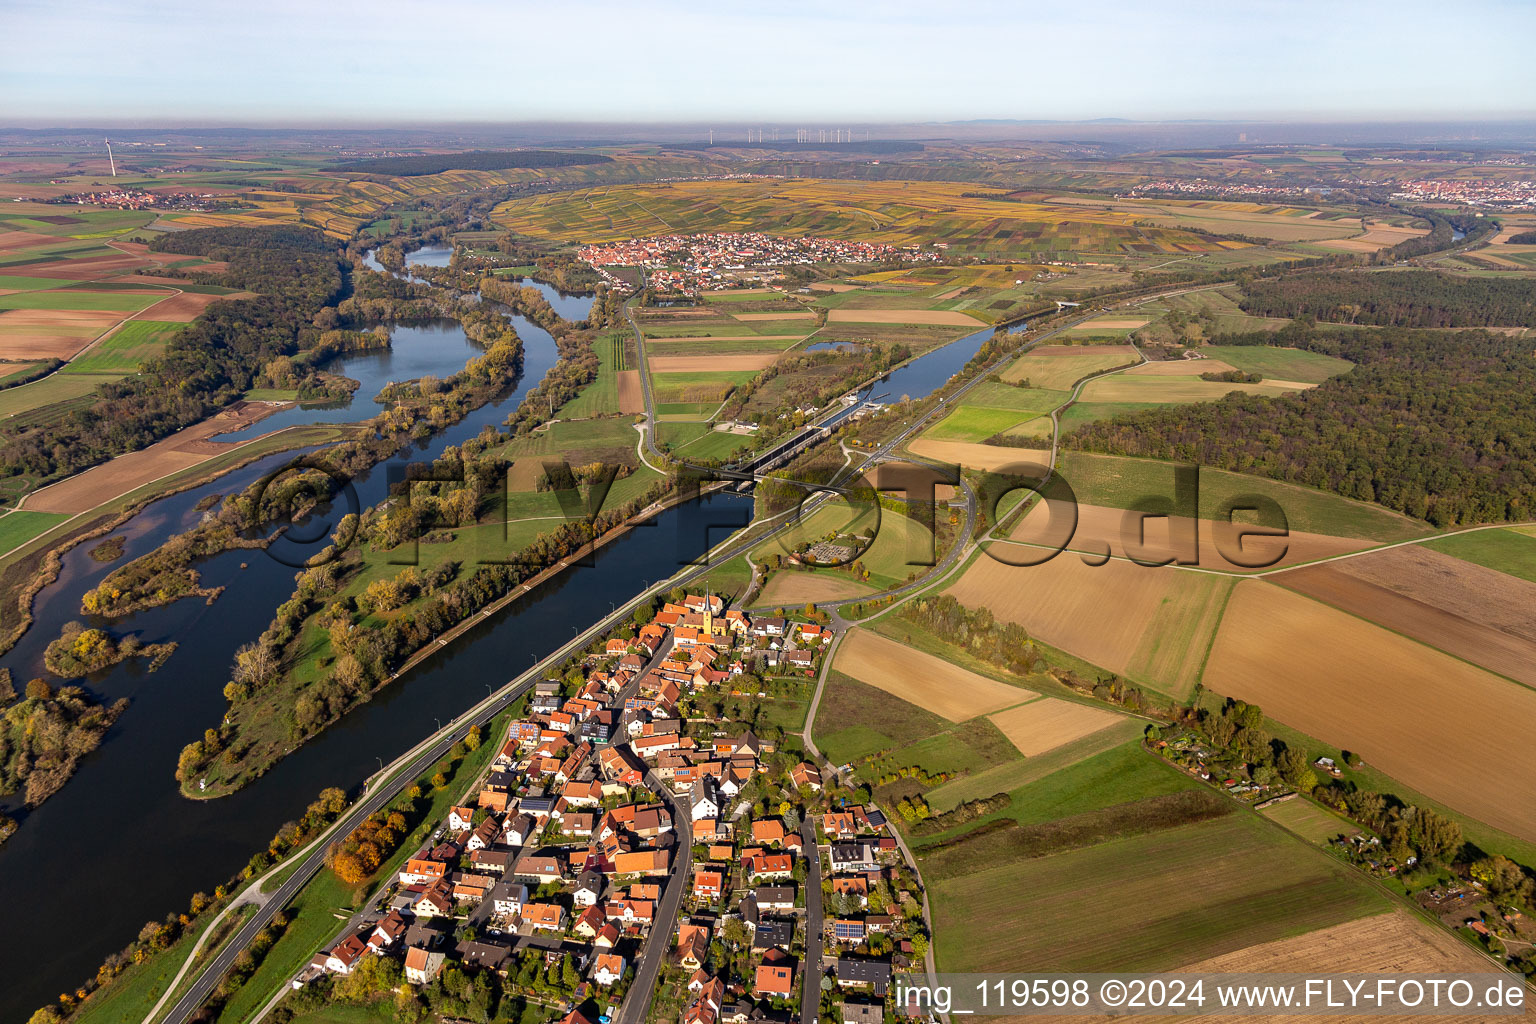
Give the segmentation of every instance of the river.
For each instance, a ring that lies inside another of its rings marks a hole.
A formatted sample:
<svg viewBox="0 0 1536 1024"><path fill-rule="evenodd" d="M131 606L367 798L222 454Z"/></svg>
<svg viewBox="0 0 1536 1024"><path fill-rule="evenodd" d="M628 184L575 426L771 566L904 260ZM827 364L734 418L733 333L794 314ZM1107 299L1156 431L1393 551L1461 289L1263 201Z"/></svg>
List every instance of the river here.
<svg viewBox="0 0 1536 1024"><path fill-rule="evenodd" d="M106 955L130 942L144 922L184 909L191 894L225 881L327 785L351 788L432 731L434 718L446 720L648 584L671 574L751 520L751 498L722 493L673 508L596 552L591 566L576 566L493 615L275 766L267 775L230 797L203 802L183 799L172 775L179 750L218 720L225 706L222 690L236 647L254 638L292 591L294 569L261 551L233 551L200 565L205 584L228 588L213 605L189 599L112 622L148 642L177 641L181 647L157 674L136 660L89 677L89 689L107 699L131 697L129 708L65 787L37 810L21 814L21 828L0 850L0 894L13 925L0 934L0 953L10 968L0 995L0 1021L24 1021L33 1010L90 977ZM506 395L353 482L363 508L383 498L390 468L426 460L500 422L557 359L552 337L525 318L513 318L525 348L524 375ZM79 618L80 596L123 560L103 565L89 558L90 541L67 554L59 580L38 595L34 626L1 661L19 683L41 673L42 650L66 621ZM157 501L115 532L125 538L125 559L145 553L198 520L197 502L206 495L233 493L292 456L275 455L192 490ZM871 398L925 395L948 380L993 333L988 328L922 356L870 390ZM432 328L448 360L462 360L466 339ZM330 369L342 373L375 353L341 356ZM354 402L372 403L361 389Z"/></svg>

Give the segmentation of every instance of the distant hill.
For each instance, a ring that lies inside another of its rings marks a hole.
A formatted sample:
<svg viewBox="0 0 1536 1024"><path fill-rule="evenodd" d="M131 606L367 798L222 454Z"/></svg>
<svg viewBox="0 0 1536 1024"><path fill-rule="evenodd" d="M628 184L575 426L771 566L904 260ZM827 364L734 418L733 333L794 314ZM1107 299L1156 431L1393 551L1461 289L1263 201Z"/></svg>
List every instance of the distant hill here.
<svg viewBox="0 0 1536 1024"><path fill-rule="evenodd" d="M377 174L404 177L436 174L451 170L493 170L547 168L612 162L612 158L601 154L564 152L541 150L520 150L516 151L473 151L460 153L378 158L338 164L330 169L339 171Z"/></svg>
<svg viewBox="0 0 1536 1024"><path fill-rule="evenodd" d="M912 141L890 140L871 140L836 143L828 142L800 142L787 140L743 142L736 141L677 143L668 144L667 148L675 150L742 149L772 150L781 152L812 151L819 152L885 154L920 152L924 150L923 143Z"/></svg>

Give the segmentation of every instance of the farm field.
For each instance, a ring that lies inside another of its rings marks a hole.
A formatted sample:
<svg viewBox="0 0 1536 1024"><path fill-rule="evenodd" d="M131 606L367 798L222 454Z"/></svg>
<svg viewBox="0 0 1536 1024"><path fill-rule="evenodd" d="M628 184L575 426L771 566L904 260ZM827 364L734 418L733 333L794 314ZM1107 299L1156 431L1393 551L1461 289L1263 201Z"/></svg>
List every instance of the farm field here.
<svg viewBox="0 0 1536 1024"><path fill-rule="evenodd" d="M1068 553L1036 566L1009 566L982 554L946 592L968 607L988 607L996 617L1019 624L1040 640L1102 668L1131 677L1172 696L1182 697L1192 690L1231 587L1230 578L1169 568L1149 568L1118 560L1094 567Z"/></svg>
<svg viewBox="0 0 1536 1024"><path fill-rule="evenodd" d="M1261 374L1266 380L1273 379L1318 384L1330 377L1348 372L1355 365L1347 360L1292 348L1265 346L1233 346L1207 345L1199 349L1210 358L1224 362L1244 372Z"/></svg>
<svg viewBox="0 0 1536 1024"><path fill-rule="evenodd" d="M923 436L908 442L906 447L914 454L943 463L955 465L975 471L997 472L1023 466L1043 468L1048 455L1048 451L1005 447L973 442L935 439ZM1033 472L1036 478L1040 472Z"/></svg>
<svg viewBox="0 0 1536 1024"><path fill-rule="evenodd" d="M1481 530L1456 534L1428 541L1422 546L1532 582L1536 582L1536 537L1517 528L1508 529Z"/></svg>
<svg viewBox="0 0 1536 1024"><path fill-rule="evenodd" d="M142 449L125 454L34 491L25 498L27 510L73 514L86 511L172 473L195 466L235 449L240 445L209 440L218 434L238 430L275 411L275 407L264 403L238 402L216 414ZM95 379L85 375L56 375L46 380L91 381ZM0 392L1 399L10 392ZM255 444L257 438L244 444Z"/></svg>
<svg viewBox="0 0 1536 1024"><path fill-rule="evenodd" d="M39 380L0 391L0 419L10 418L37 410L53 411L63 403L93 395L99 385L121 379L122 373L94 374L83 373L65 374L57 372Z"/></svg>
<svg viewBox="0 0 1536 1024"><path fill-rule="evenodd" d="M1423 537L1434 531L1426 524L1373 505L1354 501L1323 491L1252 475L1199 467L1198 516L1203 519L1219 518L1220 505L1241 495L1255 493L1273 498L1284 512L1286 523L1264 523L1271 526L1287 525L1290 529L1335 537L1357 538L1385 542ZM1059 468L1081 502L1124 509L1145 498L1174 498L1174 463L1070 451L1061 453Z"/></svg>
<svg viewBox="0 0 1536 1024"><path fill-rule="evenodd" d="M801 607L807 603L817 603L858 597L874 592L874 588L849 578L820 572L781 571L774 574L755 602L759 606L794 608Z"/></svg>
<svg viewBox="0 0 1536 1024"><path fill-rule="evenodd" d="M1382 914L1362 917L1326 928L1254 945L1180 966L1181 972L1202 973L1248 972L1291 973L1323 971L1352 974L1393 975L1437 973L1488 973L1490 962L1446 930L1432 926L1407 911L1398 909ZM1487 1017L1479 1014L1436 1016L1450 1024L1486 1024ZM1358 1024L1387 1018L1363 1015L1330 1016L1328 1020Z"/></svg>
<svg viewBox="0 0 1536 1024"><path fill-rule="evenodd" d="M147 320L132 320L126 322L87 351L78 356L60 370L66 373L134 373L144 361L160 355L171 338L184 328L182 324Z"/></svg>
<svg viewBox="0 0 1536 1024"><path fill-rule="evenodd" d="M658 440L671 445L671 454L687 459L728 459L741 449L752 447L753 441L752 436L716 430L703 422L669 421L658 424L657 432Z"/></svg>
<svg viewBox="0 0 1536 1024"><path fill-rule="evenodd" d="M1200 568L1235 573L1301 563L1370 547L1370 541L1291 530L1276 539L1256 533L1244 536L1245 524L1175 515L1143 517L1139 512L1086 504L1076 504L1076 527L1067 548L1074 551L1149 564L1179 559ZM999 560L1025 561L1042 556L1071 518L1075 508L1066 502L1052 499L1038 502L1009 533L1011 543L1036 546L1034 552L993 548Z"/></svg>
<svg viewBox="0 0 1536 1024"><path fill-rule="evenodd" d="M859 763L858 773L876 779L880 773L904 766L918 766L931 773L955 773L964 778L1019 759L1016 750L984 716L957 724L834 669L829 671L815 725L815 741L834 763Z"/></svg>
<svg viewBox="0 0 1536 1024"><path fill-rule="evenodd" d="M1121 720L1121 716L1109 711L1051 697L1043 698L991 715L991 720L1025 757L1033 757L1096 732Z"/></svg>
<svg viewBox="0 0 1536 1024"><path fill-rule="evenodd" d="M995 793L1020 791L1031 784L1098 755L1139 741L1144 725L1137 719L1121 717L1119 721L1077 740L1066 743L1046 753L1029 758L1019 758L943 784L925 794L929 804L941 813L965 801L986 797ZM1033 801L1023 803L1021 809L1011 813L1020 814L1038 805Z"/></svg>
<svg viewBox="0 0 1536 1024"><path fill-rule="evenodd" d="M1284 573L1274 577L1274 582L1530 686L1536 687L1536 621L1529 610L1536 608L1536 584L1417 545L1399 547Z"/></svg>
<svg viewBox="0 0 1536 1024"><path fill-rule="evenodd" d="M532 237L579 243L602 243L652 235L714 231L760 231L884 242L899 246L945 242L954 251L985 250L990 253L1089 251L1116 253L1197 253L1249 248L1239 243L1211 241L1176 227L1136 228L1137 213L1009 201L1006 192L994 198L967 196L974 185L942 182L793 179L777 181L678 182L593 188L512 200L497 207L492 216L499 226Z"/></svg>
<svg viewBox="0 0 1536 1024"><path fill-rule="evenodd" d="M1219 818L1110 841L1057 855L1007 862L953 877L927 871L934 914L935 950L939 971L1015 970L1026 963L1034 971L1158 971L1343 922L1384 908L1384 900L1342 865L1242 813L1231 813ZM1112 915L1084 912L1089 905L1114 909Z"/></svg>
<svg viewBox="0 0 1536 1024"><path fill-rule="evenodd" d="M1340 835L1348 836L1363 831L1358 826L1303 797L1299 796L1265 808L1261 812L1264 816L1288 829L1314 845L1324 846Z"/></svg>
<svg viewBox="0 0 1536 1024"><path fill-rule="evenodd" d="M986 382L971 390L957 408L924 432L923 437L940 440L980 441L999 433L1009 432L1026 422L1048 413L1065 402L1069 396L1069 392L1016 387L994 382Z"/></svg>
<svg viewBox="0 0 1536 1024"><path fill-rule="evenodd" d="M1002 379L1009 382L1028 381L1031 387L1051 390L1070 391L1077 381L1096 372L1138 362L1141 356L1131 345L1041 345L1027 352L1003 371Z"/></svg>
<svg viewBox="0 0 1536 1024"><path fill-rule="evenodd" d="M848 631L836 654L835 667L851 677L954 722L959 722L1002 709L1038 696L1034 692L979 675L930 655L860 628L853 628Z"/></svg>
<svg viewBox="0 0 1536 1024"><path fill-rule="evenodd" d="M1527 840L1536 839L1536 810L1528 801L1508 800L1503 793L1528 791L1536 781L1536 692L1329 606L1269 583L1254 580L1239 582L1231 598L1206 666L1202 682L1215 693L1260 704L1270 717L1336 747L1357 751L1375 768L1459 812ZM1501 787L1489 787L1490 737L1497 737L1497 762Z"/></svg>
<svg viewBox="0 0 1536 1024"><path fill-rule="evenodd" d="M1177 404L1218 400L1233 392L1273 397L1293 393L1311 386L1297 382L1282 382L1238 383L1201 380L1197 363L1188 375L1154 374L1133 375L1128 373L1114 374L1088 382L1081 391L1081 401L1086 404L1103 403Z"/></svg>
<svg viewBox="0 0 1536 1024"><path fill-rule="evenodd" d="M599 357L598 377L556 412L556 419L588 418L627 411L634 412L643 411L643 407L630 410L622 409L620 378L625 371L624 345L628 331L608 333L593 342L593 349ZM638 378L634 383L638 389Z"/></svg>
<svg viewBox="0 0 1536 1024"><path fill-rule="evenodd" d="M0 553L8 552L40 535L69 518L68 515L31 511L13 510L0 516Z"/></svg>
<svg viewBox="0 0 1536 1024"><path fill-rule="evenodd" d="M1120 211L1133 211L1135 216L1173 225L1186 226L1218 234L1240 234L1286 242L1307 241L1344 237L1361 233L1360 218L1331 220L1319 218L1316 211L1295 207L1276 206L1238 201L1154 199L1120 199L1102 200L1086 197L1062 196L1049 199L1052 204Z"/></svg>

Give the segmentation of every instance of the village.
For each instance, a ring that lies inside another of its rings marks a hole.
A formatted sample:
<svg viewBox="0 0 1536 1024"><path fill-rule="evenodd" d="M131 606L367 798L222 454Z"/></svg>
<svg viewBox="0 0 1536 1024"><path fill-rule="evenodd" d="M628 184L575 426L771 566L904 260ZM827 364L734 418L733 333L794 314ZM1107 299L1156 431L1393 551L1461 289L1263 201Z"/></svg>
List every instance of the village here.
<svg viewBox="0 0 1536 1024"><path fill-rule="evenodd" d="M875 1024L897 1016L886 1000L895 971L922 969L928 941L921 889L881 811L831 780L799 748L798 737L764 738L722 712L722 700L771 698L769 691L809 687L834 636L828 625L781 616L750 616L713 595L675 593L656 610L644 605L630 624L594 644L571 672L535 684L485 772L348 927L293 980L293 989L330 988L391 959L403 984L424 991L443 986L446 973L524 1000L524 1019L589 1024L651 1020L698 1024L839 1019L848 1024Z"/></svg>
<svg viewBox="0 0 1536 1024"><path fill-rule="evenodd" d="M688 294L754 284L765 284L780 278L779 267L825 263L851 264L895 262L934 262L943 254L937 249L924 249L916 245L900 248L886 244L813 237L730 232L645 237L604 245L587 245L578 250L577 257L588 264L613 287L631 291L630 283L605 268L615 266L646 268L649 284L658 290Z"/></svg>

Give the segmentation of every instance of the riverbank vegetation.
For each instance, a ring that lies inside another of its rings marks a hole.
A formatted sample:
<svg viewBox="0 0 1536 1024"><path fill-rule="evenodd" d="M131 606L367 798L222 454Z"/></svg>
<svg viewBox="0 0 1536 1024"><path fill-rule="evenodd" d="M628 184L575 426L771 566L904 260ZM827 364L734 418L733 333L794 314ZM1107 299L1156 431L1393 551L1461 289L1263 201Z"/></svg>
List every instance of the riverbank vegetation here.
<svg viewBox="0 0 1536 1024"><path fill-rule="evenodd" d="M45 665L49 671L63 678L74 678L96 672L133 657L145 657L150 659L149 671L157 670L177 648L176 642L144 645L133 635L118 638L104 630L86 627L84 623L72 620L62 628L61 635L47 646L44 657Z"/></svg>
<svg viewBox="0 0 1536 1024"><path fill-rule="evenodd" d="M125 697L108 706L97 702L81 687L65 687L56 691L43 678L30 681L18 701L8 670L0 669L0 706L9 703L0 714L0 795L22 791L27 805L35 808L60 788L74 772L79 760L98 746L111 725L129 704Z"/></svg>

